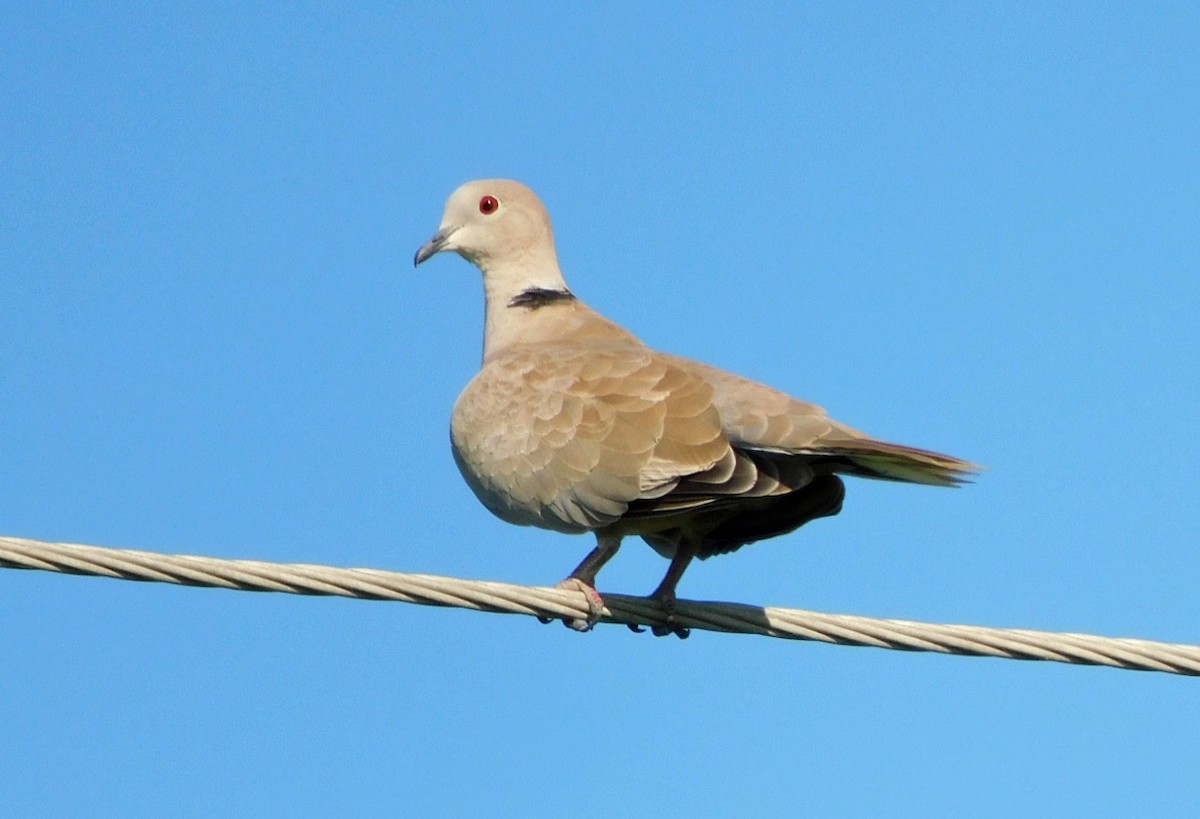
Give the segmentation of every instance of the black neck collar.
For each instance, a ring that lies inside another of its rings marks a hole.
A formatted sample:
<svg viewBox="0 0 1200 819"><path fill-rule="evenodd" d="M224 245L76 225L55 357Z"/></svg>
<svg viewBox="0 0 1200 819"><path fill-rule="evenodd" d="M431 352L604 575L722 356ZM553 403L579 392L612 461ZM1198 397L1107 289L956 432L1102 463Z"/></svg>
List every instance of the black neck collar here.
<svg viewBox="0 0 1200 819"><path fill-rule="evenodd" d="M535 287L524 290L509 301L508 307L513 308L522 307L533 310L553 304L575 300L575 296L567 289L555 290Z"/></svg>

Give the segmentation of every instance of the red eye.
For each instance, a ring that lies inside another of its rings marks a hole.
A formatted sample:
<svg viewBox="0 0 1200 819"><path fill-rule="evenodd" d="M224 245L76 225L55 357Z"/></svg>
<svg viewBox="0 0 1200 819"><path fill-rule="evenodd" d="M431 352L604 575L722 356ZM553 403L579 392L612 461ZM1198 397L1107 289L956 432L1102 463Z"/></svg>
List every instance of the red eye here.
<svg viewBox="0 0 1200 819"><path fill-rule="evenodd" d="M497 199L489 195L484 195L479 202L479 209L482 214L489 215L495 212L498 208L499 204Z"/></svg>

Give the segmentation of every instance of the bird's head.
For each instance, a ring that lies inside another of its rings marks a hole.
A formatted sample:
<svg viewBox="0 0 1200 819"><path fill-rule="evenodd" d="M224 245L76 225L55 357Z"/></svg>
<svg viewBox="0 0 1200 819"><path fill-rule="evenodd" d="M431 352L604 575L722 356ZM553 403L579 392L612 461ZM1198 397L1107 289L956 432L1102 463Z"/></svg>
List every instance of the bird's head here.
<svg viewBox="0 0 1200 819"><path fill-rule="evenodd" d="M548 213L536 195L521 183L507 180L478 180L461 185L448 199L440 226L434 236L416 252L413 265L418 265L439 252L454 251L486 272L495 267L534 267L550 262L557 268L552 229Z"/></svg>

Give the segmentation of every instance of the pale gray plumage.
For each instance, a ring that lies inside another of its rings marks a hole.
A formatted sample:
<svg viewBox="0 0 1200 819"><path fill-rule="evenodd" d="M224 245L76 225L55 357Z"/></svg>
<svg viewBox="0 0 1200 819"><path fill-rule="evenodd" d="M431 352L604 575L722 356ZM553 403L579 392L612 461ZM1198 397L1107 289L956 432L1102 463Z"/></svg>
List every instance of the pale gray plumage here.
<svg viewBox="0 0 1200 819"><path fill-rule="evenodd" d="M838 473L950 487L965 481L978 467L946 455L878 441L828 418L824 410L761 384L685 358L655 351L572 296L559 270L549 215L535 195L521 184L500 179L466 183L449 198L439 231L415 256L416 265L440 251L456 251L482 270L486 299L483 367L458 399L450 426L455 460L468 484L488 509L508 522L572 533L595 531L599 545L567 580L590 594L594 617L575 627L590 628L603 605L594 588L595 573L615 552L623 535L639 535L673 563L655 594L671 613L676 583L693 556L703 558L792 530L813 519L839 512L844 489Z"/></svg>

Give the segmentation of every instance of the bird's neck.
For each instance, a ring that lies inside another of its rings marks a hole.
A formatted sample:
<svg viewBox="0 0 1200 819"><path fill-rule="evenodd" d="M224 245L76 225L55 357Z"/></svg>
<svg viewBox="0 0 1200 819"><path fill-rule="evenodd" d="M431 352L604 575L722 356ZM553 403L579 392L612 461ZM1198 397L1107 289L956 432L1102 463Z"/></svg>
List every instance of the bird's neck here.
<svg viewBox="0 0 1200 819"><path fill-rule="evenodd" d="M521 258L520 263L501 266L480 265L483 272L485 295L485 326L483 355L485 360L502 348L516 341L534 340L545 332L553 329L545 323L546 311L574 299L553 257L547 259Z"/></svg>

